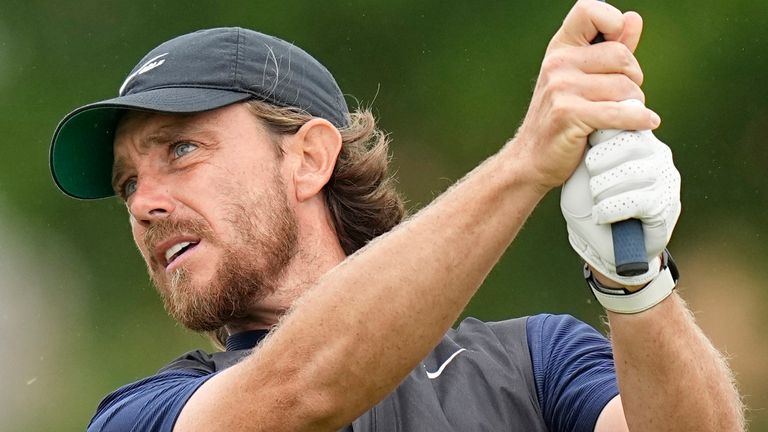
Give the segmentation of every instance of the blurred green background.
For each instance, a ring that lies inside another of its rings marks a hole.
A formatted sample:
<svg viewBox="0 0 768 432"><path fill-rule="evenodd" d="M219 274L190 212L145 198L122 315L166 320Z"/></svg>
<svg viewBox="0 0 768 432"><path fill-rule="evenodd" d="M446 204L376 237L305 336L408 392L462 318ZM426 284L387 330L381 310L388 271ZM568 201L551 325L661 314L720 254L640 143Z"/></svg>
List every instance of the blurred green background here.
<svg viewBox="0 0 768 432"><path fill-rule="evenodd" d="M70 110L85 103L114 96L127 73L148 50L170 37L204 27L239 25L274 34L305 48L329 67L352 103L372 104L384 128L393 134L394 166L411 209L420 208L512 136L524 114L546 45L570 7L572 0L463 2L394 0L387 2L342 1L328 4L308 1L95 1L64 2L3 0L0 4L0 308L0 431L83 430L101 398L116 387L150 374L181 353L197 347L209 348L207 340L182 329L165 316L129 235L126 212L118 201L78 202L64 197L53 185L48 172L48 141L59 119ZM683 178L683 213L671 246L683 270L682 290L703 328L730 358L750 411L751 431L768 431L767 321L766 216L768 149L768 2L760 0L649 2L615 1L618 8L635 8L645 17L645 35L637 54L644 68L647 102L664 120L657 134L672 147ZM601 328L601 310L583 285L578 257L569 249L555 191L545 199L465 313L490 320L543 312L570 313Z"/></svg>

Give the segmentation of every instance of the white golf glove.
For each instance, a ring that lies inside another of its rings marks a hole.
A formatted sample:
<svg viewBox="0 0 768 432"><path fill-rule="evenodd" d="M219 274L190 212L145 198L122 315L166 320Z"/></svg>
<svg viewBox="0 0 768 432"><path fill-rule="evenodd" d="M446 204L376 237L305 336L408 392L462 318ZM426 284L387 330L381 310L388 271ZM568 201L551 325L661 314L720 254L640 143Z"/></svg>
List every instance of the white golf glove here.
<svg viewBox="0 0 768 432"><path fill-rule="evenodd" d="M586 153L583 161L563 187L561 194L561 209L567 223L569 242L577 253L593 268L610 279L625 286L645 285L658 275L660 268L660 255L669 241L681 210L680 197L680 175L674 165L669 147L655 137L651 131L613 131L616 135L590 148ZM644 274L628 277L618 275L616 271L612 236L610 224L631 218L639 219L643 225L649 270ZM611 134L610 130L596 133Z"/></svg>

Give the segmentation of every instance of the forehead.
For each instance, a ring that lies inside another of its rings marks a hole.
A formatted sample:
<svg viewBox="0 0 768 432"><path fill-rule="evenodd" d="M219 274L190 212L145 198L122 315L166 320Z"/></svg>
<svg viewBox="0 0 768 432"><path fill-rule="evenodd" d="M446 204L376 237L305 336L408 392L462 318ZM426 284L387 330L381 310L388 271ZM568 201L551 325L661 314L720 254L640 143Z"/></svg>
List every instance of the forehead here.
<svg viewBox="0 0 768 432"><path fill-rule="evenodd" d="M198 113L161 113L137 111L127 111L120 120L116 129L114 147L116 156L128 145L134 146L141 150L156 144L163 143L186 136L208 135L219 136L236 135L263 131L260 124L244 104L236 104L214 110Z"/></svg>

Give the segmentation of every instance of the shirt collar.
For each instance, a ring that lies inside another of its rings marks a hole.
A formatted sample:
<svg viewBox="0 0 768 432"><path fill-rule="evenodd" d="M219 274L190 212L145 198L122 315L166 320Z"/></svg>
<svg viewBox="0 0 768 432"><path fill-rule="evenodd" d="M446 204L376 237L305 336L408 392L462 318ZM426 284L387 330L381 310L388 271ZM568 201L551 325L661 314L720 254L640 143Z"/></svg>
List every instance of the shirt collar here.
<svg viewBox="0 0 768 432"><path fill-rule="evenodd" d="M269 332L268 330L252 330L238 333L228 336L226 343L226 351L230 351L250 349L254 348Z"/></svg>

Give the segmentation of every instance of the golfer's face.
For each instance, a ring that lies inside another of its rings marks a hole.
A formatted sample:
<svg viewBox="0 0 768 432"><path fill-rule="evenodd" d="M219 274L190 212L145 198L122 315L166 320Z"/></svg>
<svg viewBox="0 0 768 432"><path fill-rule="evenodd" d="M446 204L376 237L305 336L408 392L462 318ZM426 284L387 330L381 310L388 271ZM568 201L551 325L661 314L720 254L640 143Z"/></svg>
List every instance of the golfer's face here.
<svg viewBox="0 0 768 432"><path fill-rule="evenodd" d="M202 286L213 277L221 259L224 247L238 242L238 228L233 225L232 202L250 191L259 191L272 184L278 162L271 138L244 105L236 104L214 111L190 115L176 115L133 112L127 115L120 123L114 144L115 158L112 184L128 206L134 239L157 282L170 281L181 268Z"/></svg>

